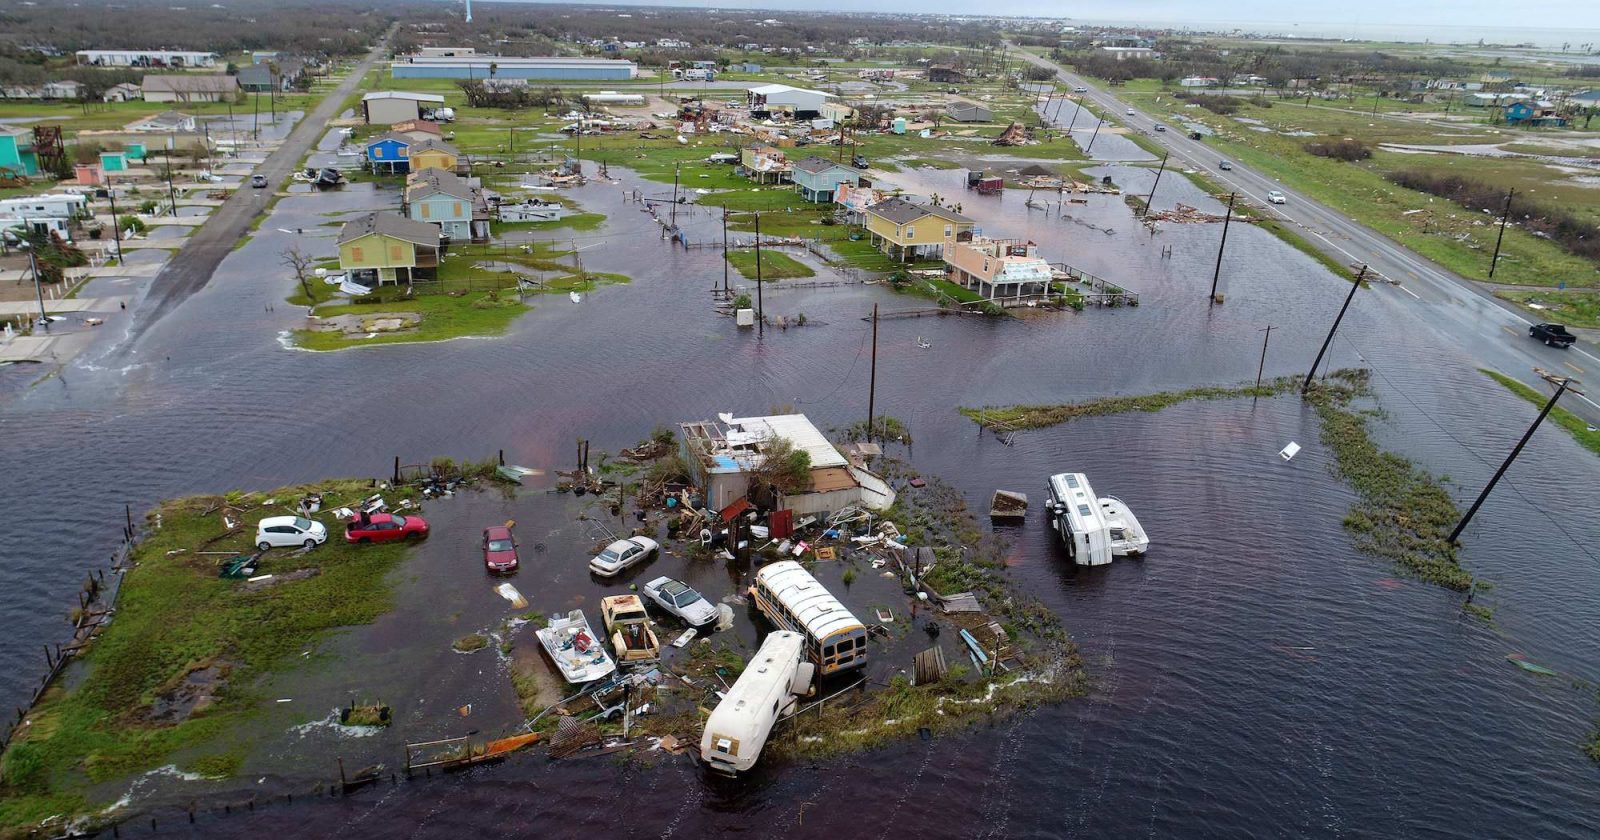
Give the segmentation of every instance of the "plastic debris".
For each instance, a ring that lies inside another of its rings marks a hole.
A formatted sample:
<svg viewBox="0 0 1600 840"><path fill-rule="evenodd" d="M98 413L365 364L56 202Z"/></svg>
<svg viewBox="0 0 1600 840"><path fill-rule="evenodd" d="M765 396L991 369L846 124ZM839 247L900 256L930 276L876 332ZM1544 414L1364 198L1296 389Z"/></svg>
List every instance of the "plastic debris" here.
<svg viewBox="0 0 1600 840"><path fill-rule="evenodd" d="M1278 453L1285 461L1289 461L1301 450L1301 446L1295 442L1291 441Z"/></svg>

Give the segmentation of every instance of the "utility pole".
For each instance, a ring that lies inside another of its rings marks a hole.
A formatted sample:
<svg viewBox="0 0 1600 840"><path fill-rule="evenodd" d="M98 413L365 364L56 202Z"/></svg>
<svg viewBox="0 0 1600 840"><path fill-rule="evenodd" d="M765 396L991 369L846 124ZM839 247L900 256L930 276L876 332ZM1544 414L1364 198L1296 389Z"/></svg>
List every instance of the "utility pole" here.
<svg viewBox="0 0 1600 840"><path fill-rule="evenodd" d="M722 218L722 243L724 255L723 266L724 270L723 287L723 294L726 299L730 292L729 285L729 261L727 258L729 255L727 233L728 210L724 205L724 212Z"/></svg>
<svg viewBox="0 0 1600 840"><path fill-rule="evenodd" d="M1211 303L1216 304L1216 291L1220 276L1220 270L1229 227L1231 220L1231 213L1236 197L1236 193L1230 193L1216 262L1210 296Z"/></svg>
<svg viewBox="0 0 1600 840"><path fill-rule="evenodd" d="M48 332L50 323L45 307L42 291L42 286L34 247L30 241L24 240L23 242L27 249L39 307L40 315L39 322Z"/></svg>
<svg viewBox="0 0 1600 840"><path fill-rule="evenodd" d="M1073 115L1069 121L1069 125L1066 132L1069 139L1075 123L1076 119L1081 111L1082 107L1081 97L1080 99L1076 101L1076 106Z"/></svg>
<svg viewBox="0 0 1600 840"><path fill-rule="evenodd" d="M1323 358L1329 347L1339 325L1352 300L1355 293L1363 281L1368 266L1363 265L1351 286L1351 289L1338 314L1302 386L1301 392L1302 396L1308 392L1316 372Z"/></svg>
<svg viewBox="0 0 1600 840"><path fill-rule="evenodd" d="M172 216L177 217L175 189L172 178L173 165L172 160L171 151L170 149L165 161L166 177L169 187L169 198L171 205Z"/></svg>
<svg viewBox="0 0 1600 840"><path fill-rule="evenodd" d="M676 209L678 204L679 188L679 167L675 163L672 207L670 215L671 225L675 234L677 229L676 222Z"/></svg>
<svg viewBox="0 0 1600 840"><path fill-rule="evenodd" d="M1145 203L1145 207L1141 212L1141 218L1148 213L1153 203L1153 199L1160 180L1165 168L1170 152L1164 153L1158 173L1153 183L1151 192Z"/></svg>
<svg viewBox="0 0 1600 840"><path fill-rule="evenodd" d="M1089 143L1085 148L1085 155L1089 154L1092 150L1092 147L1100 129L1104 122L1103 118L1099 118L1093 132Z"/></svg>
<svg viewBox="0 0 1600 840"><path fill-rule="evenodd" d="M232 105L233 101L229 98L226 102L229 126L232 133L235 154L238 152L238 137L237 126L234 120Z"/></svg>
<svg viewBox="0 0 1600 840"><path fill-rule="evenodd" d="M107 175L106 183L112 218L116 257L121 265L122 253L121 254L122 244L120 233L120 225L115 204L115 189Z"/></svg>
<svg viewBox="0 0 1600 840"><path fill-rule="evenodd" d="M1455 545L1460 535L1517 456L1572 382L1571 378L1563 378L1557 381L1558 388L1545 405L1531 426L1530 426L1449 536L1448 542Z"/></svg>
<svg viewBox="0 0 1600 840"><path fill-rule="evenodd" d="M1504 234L1509 217L1514 189L1509 189L1503 210L1501 223L1492 258L1488 278L1493 279L1501 249Z"/></svg>
<svg viewBox="0 0 1600 840"><path fill-rule="evenodd" d="M866 430L866 441L871 442L874 429L876 369L878 318L878 304L874 303L872 319L872 349L869 384L869 406Z"/></svg>
<svg viewBox="0 0 1600 840"><path fill-rule="evenodd" d="M259 140L259 94L258 92L253 95L253 124L252 135L254 140Z"/></svg>
<svg viewBox="0 0 1600 840"><path fill-rule="evenodd" d="M757 297L758 336L764 336L764 310L762 272L759 218L759 212L754 215L755 235L755 242Z"/></svg>
<svg viewBox="0 0 1600 840"><path fill-rule="evenodd" d="M1264 365L1271 331L1275 328L1269 324L1264 331L1264 338L1255 386L1256 389L1259 389L1264 369Z"/></svg>

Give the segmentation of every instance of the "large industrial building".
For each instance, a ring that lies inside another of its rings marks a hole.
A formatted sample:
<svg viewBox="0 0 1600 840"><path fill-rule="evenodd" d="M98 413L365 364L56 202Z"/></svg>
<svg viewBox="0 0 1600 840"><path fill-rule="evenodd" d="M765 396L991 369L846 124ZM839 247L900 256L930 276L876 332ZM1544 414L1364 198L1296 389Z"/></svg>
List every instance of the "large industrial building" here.
<svg viewBox="0 0 1600 840"><path fill-rule="evenodd" d="M578 57L516 57L473 55L442 56L418 55L396 60L392 65L392 74L395 79L418 78L475 79L585 80L608 81L631 80L638 69L632 61Z"/></svg>

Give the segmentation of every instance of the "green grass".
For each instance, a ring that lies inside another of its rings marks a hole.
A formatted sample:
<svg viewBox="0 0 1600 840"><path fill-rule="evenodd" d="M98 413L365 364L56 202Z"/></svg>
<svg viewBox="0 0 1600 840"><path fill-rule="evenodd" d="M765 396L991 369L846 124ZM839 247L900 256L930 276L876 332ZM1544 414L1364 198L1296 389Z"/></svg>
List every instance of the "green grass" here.
<svg viewBox="0 0 1600 840"><path fill-rule="evenodd" d="M1558 321L1569 326L1595 328L1600 328L1600 291L1586 290L1563 290L1551 289L1546 291L1502 290L1496 292L1497 297L1516 303L1543 320ZM1543 309L1533 309L1529 303L1538 303Z"/></svg>
<svg viewBox="0 0 1600 840"><path fill-rule="evenodd" d="M607 217L603 213L583 212L566 216L560 220L546 221L514 222L498 222L494 224L497 230L544 230L563 229L581 232L586 232L598 229Z"/></svg>
<svg viewBox="0 0 1600 840"><path fill-rule="evenodd" d="M177 751L223 746L223 752L196 759L192 765L217 770L238 767L228 752L240 724L256 713L251 681L293 662L334 628L370 622L389 608L387 574L407 553L404 544L352 546L335 537L302 558L280 549L267 554L261 571L278 574L315 566L321 574L245 593L242 582L219 579L215 557L196 555L197 550L248 551L253 532L248 524L228 534L221 523L223 503L236 505L232 516L252 522L264 513L260 503L269 496L285 501L315 490L336 505L364 496L369 488L365 481L332 481L262 493L194 497L162 503L147 520L161 525L135 550L133 567L124 575L115 617L84 656L85 676L74 688L54 687L30 714L30 722L3 756L4 781L0 791L0 834L15 831L49 814L82 812L90 803L88 787L159 766ZM193 668L209 663L227 664L227 683L210 707L178 723L157 723L147 717L155 699Z"/></svg>
<svg viewBox="0 0 1600 840"><path fill-rule="evenodd" d="M812 268L782 252L768 248L761 251L761 279L766 280L779 280L814 276L815 272ZM756 263L756 250L731 250L725 253L725 258L746 278L755 279L757 274Z"/></svg>
<svg viewBox="0 0 1600 840"><path fill-rule="evenodd" d="M1549 418L1568 432L1581 445L1592 452L1600 455L1600 432L1590 430L1589 423L1558 404L1552 409ZM1550 395L1541 392L1517 380L1492 370L1480 368L1480 371L1528 402L1541 408L1548 400Z"/></svg>
<svg viewBox="0 0 1600 840"><path fill-rule="evenodd" d="M1003 430L1013 430L1045 428L1085 417L1111 415L1134 411L1155 412L1186 401L1275 396L1300 387L1301 377L1280 377L1264 382L1259 388L1253 385L1225 386L1208 386L1145 395L1109 397L1078 403L1047 405L1020 405L1001 407L959 408L961 414L983 426Z"/></svg>

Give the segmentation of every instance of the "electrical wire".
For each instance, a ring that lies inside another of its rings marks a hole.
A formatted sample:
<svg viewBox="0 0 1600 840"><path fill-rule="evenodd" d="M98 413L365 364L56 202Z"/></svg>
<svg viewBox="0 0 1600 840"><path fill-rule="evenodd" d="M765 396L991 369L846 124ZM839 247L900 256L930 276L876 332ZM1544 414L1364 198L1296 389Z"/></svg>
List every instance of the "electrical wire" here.
<svg viewBox="0 0 1600 840"><path fill-rule="evenodd" d="M851 375L858 364L868 342L868 331L864 330L861 345L850 367L835 388L825 396L819 399L807 400L796 399L796 405L816 404L826 402L838 393L849 380Z"/></svg>

